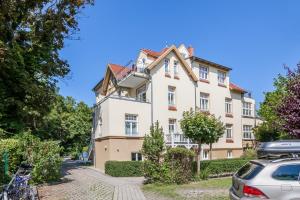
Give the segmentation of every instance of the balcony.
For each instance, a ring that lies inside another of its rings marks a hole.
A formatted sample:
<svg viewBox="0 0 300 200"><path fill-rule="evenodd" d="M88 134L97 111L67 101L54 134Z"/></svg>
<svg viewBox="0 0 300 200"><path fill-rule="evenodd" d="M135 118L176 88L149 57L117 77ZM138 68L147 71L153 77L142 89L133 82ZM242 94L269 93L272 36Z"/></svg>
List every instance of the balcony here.
<svg viewBox="0 0 300 200"><path fill-rule="evenodd" d="M197 144L193 143L190 139L186 138L183 134L179 133L172 133L170 134L165 134L165 141L167 146L173 146L171 147L181 146L185 146L186 148L190 148L194 146L195 146L196 148Z"/></svg>
<svg viewBox="0 0 300 200"><path fill-rule="evenodd" d="M130 88L134 88L138 86L144 82L144 81L149 79L149 75L145 73L145 69L143 68L138 67L138 68L134 66L131 70L127 70L123 72L122 70L120 73L121 77L118 82L118 85L124 87Z"/></svg>

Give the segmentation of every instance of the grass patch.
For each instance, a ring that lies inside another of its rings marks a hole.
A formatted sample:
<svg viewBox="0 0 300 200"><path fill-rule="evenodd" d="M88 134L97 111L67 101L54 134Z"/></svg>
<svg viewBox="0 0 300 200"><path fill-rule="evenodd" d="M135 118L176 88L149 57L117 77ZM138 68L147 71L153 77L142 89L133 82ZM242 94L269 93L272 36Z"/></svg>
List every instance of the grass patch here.
<svg viewBox="0 0 300 200"><path fill-rule="evenodd" d="M215 190L222 189L229 189L231 185L231 177L225 177L227 178L222 178L210 179L197 182L194 182L189 184L177 185L173 184L169 185L165 184L148 184L143 186L143 190L153 192L162 196L168 197L173 199L176 200L180 200L185 198L181 196L180 196L176 191L184 189L184 190L193 189L217 189ZM219 198L219 196L214 196L214 199L230 199L226 196L222 196L222 194ZM207 195L203 195L203 199L208 199Z"/></svg>

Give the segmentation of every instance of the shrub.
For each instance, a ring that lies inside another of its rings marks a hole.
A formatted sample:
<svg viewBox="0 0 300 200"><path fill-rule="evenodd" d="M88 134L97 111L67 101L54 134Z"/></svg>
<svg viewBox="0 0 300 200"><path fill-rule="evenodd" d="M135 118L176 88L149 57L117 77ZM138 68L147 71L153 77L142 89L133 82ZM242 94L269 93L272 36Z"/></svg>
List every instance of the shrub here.
<svg viewBox="0 0 300 200"><path fill-rule="evenodd" d="M34 182L40 183L44 182L55 181L59 179L60 177L60 172L62 161L60 157L61 148L58 143L59 142L51 141L44 141L46 142L41 142L38 147L38 151L34 152L33 159L33 165L34 167L32 173L32 177Z"/></svg>
<svg viewBox="0 0 300 200"><path fill-rule="evenodd" d="M165 179L165 181L170 181L170 183L175 183L179 184L186 183L190 181L192 177L192 161L194 156L195 156L194 152L185 148L181 147L174 147L176 148L172 148L168 149L166 154L165 155L165 161L168 166L169 171L170 175L168 175L169 179Z"/></svg>
<svg viewBox="0 0 300 200"><path fill-rule="evenodd" d="M143 176L143 172L142 165L143 167L143 162L139 161L107 161L105 164L105 173L112 176L117 177L136 177Z"/></svg>
<svg viewBox="0 0 300 200"><path fill-rule="evenodd" d="M256 159L257 157L257 153L255 149L248 149L244 151L242 156L241 157L241 158L250 160L251 159Z"/></svg>
<svg viewBox="0 0 300 200"><path fill-rule="evenodd" d="M208 170L206 171L210 174L208 175L218 176L226 174L234 173L235 172L250 160L247 159L237 158L235 159L227 159L209 160L201 161L201 170Z"/></svg>
<svg viewBox="0 0 300 200"><path fill-rule="evenodd" d="M157 121L155 124L150 127L150 134L149 134L145 136L142 148L142 153L146 161L143 166L144 176L146 179L148 183L156 182L160 182L164 179L166 178L167 180L166 174L169 175L168 165L165 164L163 159L164 155L163 154L165 150L164 136L162 128L159 127L159 123Z"/></svg>
<svg viewBox="0 0 300 200"><path fill-rule="evenodd" d="M5 140L0 140L0 168L1 166L0 173L0 185L4 184L5 183L9 180L9 176L8 177L4 175L4 162L3 158L4 152L7 152L8 154L8 160L9 164L8 168L9 172L9 175L13 173L15 172L17 168L21 163L21 162L23 159L23 152L21 148L20 141L16 139L3 139Z"/></svg>

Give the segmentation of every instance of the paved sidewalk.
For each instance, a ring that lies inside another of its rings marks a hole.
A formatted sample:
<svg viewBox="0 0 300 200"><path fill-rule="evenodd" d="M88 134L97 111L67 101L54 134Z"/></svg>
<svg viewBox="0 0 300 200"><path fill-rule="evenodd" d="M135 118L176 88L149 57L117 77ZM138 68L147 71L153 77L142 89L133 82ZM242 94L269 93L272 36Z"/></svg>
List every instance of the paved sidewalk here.
<svg viewBox="0 0 300 200"><path fill-rule="evenodd" d="M65 161L63 168L63 178L61 182L53 184L41 186L38 189L39 196L41 200L66 200L70 199L79 200L83 199L86 200L92 199L99 200L144 200L146 199L143 193L140 188L144 178L121 178L111 177L104 174L96 170L89 167L81 166L78 162L70 161Z"/></svg>

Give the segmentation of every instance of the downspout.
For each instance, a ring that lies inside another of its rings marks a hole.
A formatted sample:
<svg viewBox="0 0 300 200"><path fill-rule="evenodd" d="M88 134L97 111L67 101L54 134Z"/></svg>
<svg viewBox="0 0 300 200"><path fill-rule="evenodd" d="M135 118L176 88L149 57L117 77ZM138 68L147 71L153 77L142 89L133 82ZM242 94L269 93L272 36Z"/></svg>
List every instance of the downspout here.
<svg viewBox="0 0 300 200"><path fill-rule="evenodd" d="M153 125L153 119L154 121L153 117L154 119L153 114L153 85L152 76L149 69L146 68L145 71L145 73L149 75L150 79L151 87L151 125Z"/></svg>

